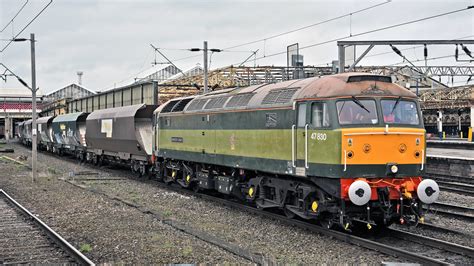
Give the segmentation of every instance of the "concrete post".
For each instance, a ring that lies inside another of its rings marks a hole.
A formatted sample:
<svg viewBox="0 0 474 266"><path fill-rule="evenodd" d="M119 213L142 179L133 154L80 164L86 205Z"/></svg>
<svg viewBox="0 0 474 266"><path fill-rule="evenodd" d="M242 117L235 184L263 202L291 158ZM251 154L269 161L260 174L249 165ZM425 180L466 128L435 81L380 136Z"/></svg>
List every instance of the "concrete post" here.
<svg viewBox="0 0 474 266"><path fill-rule="evenodd" d="M208 46L207 41L204 41L203 49L204 61L204 78L204 94L208 92Z"/></svg>
<svg viewBox="0 0 474 266"><path fill-rule="evenodd" d="M36 85L36 81L35 58L35 36L32 32L30 36L31 50L31 59L32 81L32 88L31 86L32 94L32 181L35 181L37 178L37 130L36 115L37 117L36 108L37 108L36 103L36 94L37 90Z"/></svg>
<svg viewBox="0 0 474 266"><path fill-rule="evenodd" d="M5 139L8 144L9 139L11 138L12 130L12 119L7 116L5 118Z"/></svg>

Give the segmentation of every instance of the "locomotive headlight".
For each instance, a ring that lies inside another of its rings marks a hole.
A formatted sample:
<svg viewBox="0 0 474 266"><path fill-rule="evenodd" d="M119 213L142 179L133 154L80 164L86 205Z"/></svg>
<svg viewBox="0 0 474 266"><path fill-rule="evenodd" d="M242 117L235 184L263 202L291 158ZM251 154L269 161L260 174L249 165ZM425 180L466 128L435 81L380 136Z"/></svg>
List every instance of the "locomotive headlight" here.
<svg viewBox="0 0 474 266"><path fill-rule="evenodd" d="M398 166L396 165L392 165L390 168L391 173L396 174L398 171Z"/></svg>

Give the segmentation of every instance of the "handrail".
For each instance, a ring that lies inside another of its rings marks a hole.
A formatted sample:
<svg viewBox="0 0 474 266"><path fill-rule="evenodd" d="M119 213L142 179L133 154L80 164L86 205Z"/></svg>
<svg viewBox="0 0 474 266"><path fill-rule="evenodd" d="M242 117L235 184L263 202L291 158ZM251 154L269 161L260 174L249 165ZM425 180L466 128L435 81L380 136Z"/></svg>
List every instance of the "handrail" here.
<svg viewBox="0 0 474 266"><path fill-rule="evenodd" d="M345 172L347 169L347 152L348 151L344 150L344 167L343 171Z"/></svg>
<svg viewBox="0 0 474 266"><path fill-rule="evenodd" d="M295 158L295 133L296 125L292 125L292 133L291 131L292 137L292 166L295 167L296 167Z"/></svg>
<svg viewBox="0 0 474 266"><path fill-rule="evenodd" d="M308 126L310 125L306 124L305 127L305 168L309 168L308 161Z"/></svg>
<svg viewBox="0 0 474 266"><path fill-rule="evenodd" d="M424 148L422 151L422 159L420 172L421 171L425 170L424 169L424 159L425 161L424 156Z"/></svg>

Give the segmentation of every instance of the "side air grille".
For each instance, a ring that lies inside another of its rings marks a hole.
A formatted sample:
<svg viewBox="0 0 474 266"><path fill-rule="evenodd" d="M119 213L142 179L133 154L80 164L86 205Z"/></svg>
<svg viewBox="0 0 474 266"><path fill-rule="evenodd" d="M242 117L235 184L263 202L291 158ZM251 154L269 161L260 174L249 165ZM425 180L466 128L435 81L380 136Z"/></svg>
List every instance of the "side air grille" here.
<svg viewBox="0 0 474 266"><path fill-rule="evenodd" d="M205 109L211 109L222 108L229 97L230 96L226 96L222 97L219 97L210 99L209 101L204 108Z"/></svg>
<svg viewBox="0 0 474 266"><path fill-rule="evenodd" d="M161 113L165 113L170 112L173 108L179 101L180 100L175 100L177 101L172 101L167 104L161 111Z"/></svg>
<svg viewBox="0 0 474 266"><path fill-rule="evenodd" d="M185 107L193 98L186 98L188 99L183 99L178 102L173 108L171 111L172 112L178 112L183 111Z"/></svg>
<svg viewBox="0 0 474 266"><path fill-rule="evenodd" d="M262 104L281 104L290 102L293 96L299 88L292 88L290 89L282 89L270 91L264 98L262 101Z"/></svg>
<svg viewBox="0 0 474 266"><path fill-rule="evenodd" d="M247 93L249 94L244 94L232 96L230 100L227 102L226 107L236 107L247 106L250 100L253 96L255 94L251 93Z"/></svg>
<svg viewBox="0 0 474 266"><path fill-rule="evenodd" d="M201 110L208 100L209 99L198 99L200 100L195 100L191 102L191 103L187 109L187 111L190 111Z"/></svg>

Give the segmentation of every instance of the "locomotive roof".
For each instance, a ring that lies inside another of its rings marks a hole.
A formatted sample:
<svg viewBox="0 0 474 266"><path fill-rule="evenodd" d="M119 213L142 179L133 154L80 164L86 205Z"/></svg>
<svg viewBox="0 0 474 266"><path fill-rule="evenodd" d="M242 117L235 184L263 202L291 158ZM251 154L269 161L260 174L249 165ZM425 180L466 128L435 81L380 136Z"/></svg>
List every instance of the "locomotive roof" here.
<svg viewBox="0 0 474 266"><path fill-rule="evenodd" d="M292 106L293 102L306 99L323 99L356 96L388 96L416 98L416 95L410 91L392 82L390 76L377 75L365 73L343 73L334 75L286 81L278 83L253 85L241 88L233 88L216 91L201 95L174 99L160 106L156 111L164 113L171 112L207 112L217 110L278 107Z"/></svg>

